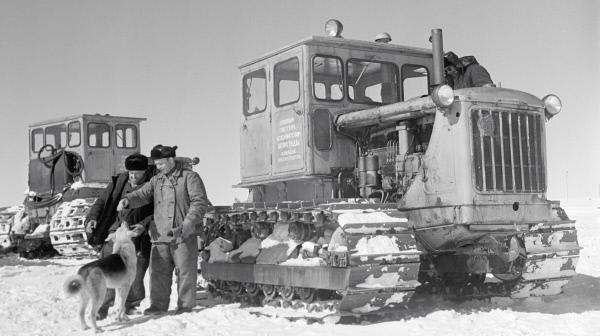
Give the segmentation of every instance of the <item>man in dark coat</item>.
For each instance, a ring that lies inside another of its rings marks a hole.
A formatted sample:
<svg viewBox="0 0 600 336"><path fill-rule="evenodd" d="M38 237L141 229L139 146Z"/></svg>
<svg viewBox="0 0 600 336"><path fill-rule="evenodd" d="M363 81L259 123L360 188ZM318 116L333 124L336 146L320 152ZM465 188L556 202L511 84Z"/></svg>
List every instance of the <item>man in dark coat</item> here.
<svg viewBox="0 0 600 336"><path fill-rule="evenodd" d="M145 182L149 181L152 175L148 165L148 158L140 154L133 154L126 158L125 167L127 171L113 177L101 196L95 202L86 219L86 229L89 243L96 246L101 246L100 258L112 255L113 241L105 242L106 237L118 228L123 221L131 225L132 229L140 234L134 241L138 258L137 263L136 277L128 295L125 306L128 314L133 313L135 309L145 297L144 277L149 265L151 244L149 236L146 229L153 218L153 208L152 204L136 209L128 209L117 213L117 206L120 199L127 194L140 188ZM104 319L108 312L109 307L114 303L115 291L107 288L106 298L98 311L98 319Z"/></svg>
<svg viewBox="0 0 600 336"><path fill-rule="evenodd" d="M203 182L198 174L174 159L176 147L157 145L151 150L151 156L159 173L139 189L123 197L119 204L118 209L136 208L154 203L154 220L150 225L149 232L152 244L150 271L150 296L151 306L143 313L149 315L156 315L165 313L169 307L173 270L176 274L178 295L176 314L190 312L196 303L197 263L198 247L196 227L202 225L203 216L210 205Z"/></svg>
<svg viewBox="0 0 600 336"><path fill-rule="evenodd" d="M446 78L446 83L454 89L458 89L472 87L494 87L494 85L490 75L486 69L478 63L474 56L466 56L459 58L454 52L447 52L444 56L444 62Z"/></svg>

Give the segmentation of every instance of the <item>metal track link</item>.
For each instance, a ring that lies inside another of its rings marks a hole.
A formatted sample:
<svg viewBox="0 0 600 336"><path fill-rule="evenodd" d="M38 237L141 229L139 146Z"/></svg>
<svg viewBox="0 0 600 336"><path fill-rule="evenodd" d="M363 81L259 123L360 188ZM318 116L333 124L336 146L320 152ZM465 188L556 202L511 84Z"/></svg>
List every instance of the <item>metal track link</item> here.
<svg viewBox="0 0 600 336"><path fill-rule="evenodd" d="M0 252L7 251L13 248L13 244L10 238L10 231L12 227L14 218L15 212L6 211L2 211L0 214Z"/></svg>
<svg viewBox="0 0 600 336"><path fill-rule="evenodd" d="M290 301L280 298L269 299L265 298L262 303L263 306L271 306L277 308L288 309L292 309L298 311L305 311L309 313L324 313L333 314L338 313L339 308L340 304L340 300L331 300L323 301L307 302L299 300L292 300Z"/></svg>
<svg viewBox="0 0 600 336"><path fill-rule="evenodd" d="M579 256L580 247L577 240L577 232L573 221L567 220L553 223L540 223L525 234L525 246L527 253L527 257L522 275L522 281L514 287L511 297L516 298L523 298L531 296L542 296L557 295L561 293L563 288L574 275Z"/></svg>
<svg viewBox="0 0 600 336"><path fill-rule="evenodd" d="M350 209L357 210L361 209L368 210L376 209L392 211L396 209L397 205L393 203L329 203L299 202L263 203L240 203L230 207L216 207L214 212L207 214L203 233L206 240L211 241L215 238L230 234L235 230L250 230L254 223L264 223L269 224L298 222L319 227L331 226L336 227L339 210Z"/></svg>
<svg viewBox="0 0 600 336"><path fill-rule="evenodd" d="M63 203L58 207L51 220L50 225L50 239L53 246L62 256L96 256L97 252L87 242L87 235L85 231L85 219L96 198L86 198L84 199L77 199Z"/></svg>

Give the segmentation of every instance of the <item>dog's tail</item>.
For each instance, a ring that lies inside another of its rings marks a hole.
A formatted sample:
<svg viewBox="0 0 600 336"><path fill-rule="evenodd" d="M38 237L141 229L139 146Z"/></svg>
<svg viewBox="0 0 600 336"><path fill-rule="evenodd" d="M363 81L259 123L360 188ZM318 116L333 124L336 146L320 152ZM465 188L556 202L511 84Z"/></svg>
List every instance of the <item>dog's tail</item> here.
<svg viewBox="0 0 600 336"><path fill-rule="evenodd" d="M84 282L83 278L81 275L77 274L77 275L70 276L65 282L63 286L64 292L69 296L73 296L79 293L81 290L83 286L83 282Z"/></svg>

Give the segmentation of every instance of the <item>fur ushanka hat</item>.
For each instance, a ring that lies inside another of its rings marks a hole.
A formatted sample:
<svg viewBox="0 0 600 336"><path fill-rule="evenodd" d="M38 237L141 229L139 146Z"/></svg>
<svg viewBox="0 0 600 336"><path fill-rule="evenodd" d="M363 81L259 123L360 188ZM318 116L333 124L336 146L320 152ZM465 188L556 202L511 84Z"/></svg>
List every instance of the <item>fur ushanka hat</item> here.
<svg viewBox="0 0 600 336"><path fill-rule="evenodd" d="M146 156L139 153L136 153L129 156L125 159L125 166L126 170L131 171L138 171L147 170L148 166L148 159Z"/></svg>
<svg viewBox="0 0 600 336"><path fill-rule="evenodd" d="M151 151L151 157L153 160L167 158L176 156L176 152L177 146L170 147L168 146L164 146L159 144L154 147Z"/></svg>

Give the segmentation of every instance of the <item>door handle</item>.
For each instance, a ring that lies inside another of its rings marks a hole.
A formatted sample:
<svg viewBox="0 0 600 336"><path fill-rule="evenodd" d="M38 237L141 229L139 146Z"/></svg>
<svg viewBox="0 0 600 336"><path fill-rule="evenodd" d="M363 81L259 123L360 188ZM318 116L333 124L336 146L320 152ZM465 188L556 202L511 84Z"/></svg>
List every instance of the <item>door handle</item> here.
<svg viewBox="0 0 600 336"><path fill-rule="evenodd" d="M295 109L294 112L298 115L302 115L303 113L303 111L299 109Z"/></svg>

